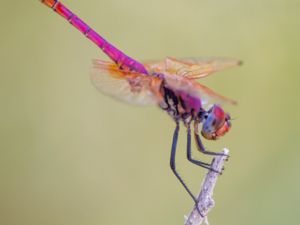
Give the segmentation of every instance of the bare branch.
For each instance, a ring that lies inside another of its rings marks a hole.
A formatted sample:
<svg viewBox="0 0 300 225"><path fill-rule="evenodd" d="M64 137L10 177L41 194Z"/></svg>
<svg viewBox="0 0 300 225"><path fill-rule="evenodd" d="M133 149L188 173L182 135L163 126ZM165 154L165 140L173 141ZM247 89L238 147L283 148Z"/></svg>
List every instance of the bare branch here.
<svg viewBox="0 0 300 225"><path fill-rule="evenodd" d="M203 223L204 221L207 225L208 224L207 215L209 211L213 208L215 204L213 198L212 200L213 191L217 181L219 174L216 173L212 171L209 171L206 176L202 185L200 193L197 199L198 201L198 206L200 210L202 215L206 216L202 217L197 210L195 206L194 207L192 211L189 215L188 217L184 217L186 218L185 225L199 225ZM228 157L229 156L216 156L213 160L212 168L218 171L222 171L223 166L225 161ZM225 148L224 147L223 153L227 155L229 154L229 150Z"/></svg>

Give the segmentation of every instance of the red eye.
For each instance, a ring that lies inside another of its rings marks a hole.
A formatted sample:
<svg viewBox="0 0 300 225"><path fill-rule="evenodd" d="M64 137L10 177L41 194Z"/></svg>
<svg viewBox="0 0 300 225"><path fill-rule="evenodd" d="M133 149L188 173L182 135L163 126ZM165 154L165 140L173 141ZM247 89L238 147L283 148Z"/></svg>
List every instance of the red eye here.
<svg viewBox="0 0 300 225"><path fill-rule="evenodd" d="M212 112L217 121L225 121L225 117L226 117L225 113L221 107L217 105L214 105L213 108Z"/></svg>
<svg viewBox="0 0 300 225"><path fill-rule="evenodd" d="M226 121L221 128L216 131L216 136L222 136L229 131L231 127L231 123L228 121Z"/></svg>
<svg viewBox="0 0 300 225"><path fill-rule="evenodd" d="M231 127L229 115L225 113L221 107L217 105L214 105L207 113L207 118L204 118L202 130L201 132L203 137L210 140L214 140L218 139L218 137L222 136L229 131L230 127Z"/></svg>

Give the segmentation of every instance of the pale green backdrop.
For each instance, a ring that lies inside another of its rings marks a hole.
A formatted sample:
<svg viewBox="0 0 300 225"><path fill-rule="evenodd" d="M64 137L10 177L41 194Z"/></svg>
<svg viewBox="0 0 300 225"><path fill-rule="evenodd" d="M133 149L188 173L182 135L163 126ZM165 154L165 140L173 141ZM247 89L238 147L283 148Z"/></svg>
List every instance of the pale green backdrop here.
<svg viewBox="0 0 300 225"><path fill-rule="evenodd" d="M0 225L79 225L120 224L124 225L183 224L183 216L192 208L192 202L169 168L169 159L171 140L174 124L168 116L155 107L138 107L127 105L98 93L89 80L89 69L93 58L107 59L97 48L63 20L37 1L23 1L1 0L0 77ZM299 224L300 200L299 128L300 62L300 2L296 0L265 0L261 1L215 0L95 0L77 1L65 0L64 3L100 33L126 53L140 60L151 59L161 59L167 56L183 57L190 56L227 56L242 59L245 63L242 67L224 72L205 79L203 83L223 94L238 100L239 106L225 106L234 118L232 131L218 142L205 142L209 149L219 151L225 146L231 150L231 158L227 164L225 173L219 180L215 193L216 206L209 218L211 225L261 225ZM188 163L185 157L185 132L182 128L179 147L178 168L195 193L198 190L205 171ZM198 158L204 156L195 154Z"/></svg>

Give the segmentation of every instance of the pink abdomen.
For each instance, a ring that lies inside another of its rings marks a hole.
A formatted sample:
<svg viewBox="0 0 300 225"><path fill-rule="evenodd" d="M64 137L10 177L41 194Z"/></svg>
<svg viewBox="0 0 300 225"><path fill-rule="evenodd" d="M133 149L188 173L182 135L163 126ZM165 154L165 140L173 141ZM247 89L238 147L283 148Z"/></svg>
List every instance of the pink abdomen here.
<svg viewBox="0 0 300 225"><path fill-rule="evenodd" d="M58 14L65 18L71 24L75 27L89 39L94 43L109 57L118 65L123 68L129 70L134 71L139 73L148 74L148 73L144 66L140 63L122 52L107 41L84 22L65 6L57 0L41 0L41 2L54 10Z"/></svg>

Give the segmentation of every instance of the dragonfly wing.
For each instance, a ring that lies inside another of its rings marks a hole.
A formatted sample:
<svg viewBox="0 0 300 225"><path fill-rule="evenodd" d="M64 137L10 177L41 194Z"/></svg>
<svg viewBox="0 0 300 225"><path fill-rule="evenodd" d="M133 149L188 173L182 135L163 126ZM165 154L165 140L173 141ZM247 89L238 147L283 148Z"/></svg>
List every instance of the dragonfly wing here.
<svg viewBox="0 0 300 225"><path fill-rule="evenodd" d="M91 80L94 85L100 92L131 104L140 105L152 105L157 104L160 100L158 89L159 89L161 80L157 78L134 72L130 72L124 71L120 69L113 63L108 62L99 60L94 60L91 75Z"/></svg>
<svg viewBox="0 0 300 225"><path fill-rule="evenodd" d="M239 60L229 58L207 57L191 58L193 57L189 58L184 58L180 59L172 58L167 58L167 70L174 70L174 66L177 71L179 72L175 73L181 76L184 76L190 79L197 79L205 77L213 73L224 70L225 69L234 67L242 64L243 63ZM180 68L180 63L182 66L181 70Z"/></svg>
<svg viewBox="0 0 300 225"><path fill-rule="evenodd" d="M157 61L153 60L151 61L149 61L143 62L143 64L150 73L150 74L153 73L165 73L166 71L166 60Z"/></svg>
<svg viewBox="0 0 300 225"><path fill-rule="evenodd" d="M151 61L146 63L146 67L151 71L152 70L163 73L174 74L185 77L191 79L199 79L207 76L213 73L229 68L241 65L241 61L235 59L214 57L182 58L180 59L169 57L162 61Z"/></svg>
<svg viewBox="0 0 300 225"><path fill-rule="evenodd" d="M219 94L205 86L196 81L191 79L187 79L184 77L172 74L173 75L165 74L164 76L165 82L168 87L173 90L180 91L182 91L189 94L189 95L199 97L202 101L203 104L214 103L220 103L218 104L227 103L232 104L234 105L238 103L236 101Z"/></svg>

